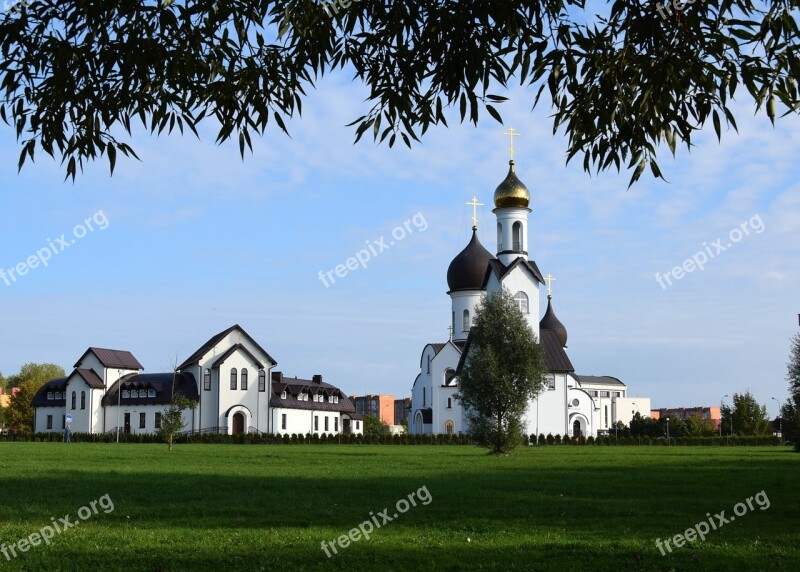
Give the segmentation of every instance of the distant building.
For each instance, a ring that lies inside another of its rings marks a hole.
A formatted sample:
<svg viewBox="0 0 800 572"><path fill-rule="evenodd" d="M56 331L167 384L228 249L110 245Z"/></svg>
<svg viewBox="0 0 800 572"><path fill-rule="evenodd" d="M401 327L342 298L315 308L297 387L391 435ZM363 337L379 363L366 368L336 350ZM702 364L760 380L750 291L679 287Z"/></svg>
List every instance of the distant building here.
<svg viewBox="0 0 800 572"><path fill-rule="evenodd" d="M691 415L696 414L700 415L703 420L713 422L715 428L719 428L721 417L720 407L716 406L698 406L696 407L664 408L651 410L651 417L655 419L659 419L663 417L675 417L685 421Z"/></svg>
<svg viewBox="0 0 800 572"><path fill-rule="evenodd" d="M412 401L411 398L406 398L402 399L396 399L394 402L394 425L402 425L404 420L408 419L411 408Z"/></svg>
<svg viewBox="0 0 800 572"><path fill-rule="evenodd" d="M5 390L0 386L0 407L8 407L11 397L17 393L21 388L12 388L9 390Z"/></svg>
<svg viewBox="0 0 800 572"><path fill-rule="evenodd" d="M395 408L394 410L395 397L391 395L366 395L364 396L356 396L351 398L355 405L356 412L364 416L368 415L377 417L386 425L395 425Z"/></svg>

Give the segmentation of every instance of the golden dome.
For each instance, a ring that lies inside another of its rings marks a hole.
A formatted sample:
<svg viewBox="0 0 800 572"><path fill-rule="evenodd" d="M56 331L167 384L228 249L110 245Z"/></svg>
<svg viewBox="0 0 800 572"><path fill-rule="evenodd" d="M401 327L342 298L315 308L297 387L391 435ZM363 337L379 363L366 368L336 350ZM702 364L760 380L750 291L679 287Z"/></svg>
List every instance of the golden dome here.
<svg viewBox="0 0 800 572"><path fill-rule="evenodd" d="M528 208L530 201L530 194L527 188L516 176L514 166L514 160L509 161L509 171L507 176L496 189L494 195L494 200L495 206L499 208L508 207L517 207Z"/></svg>

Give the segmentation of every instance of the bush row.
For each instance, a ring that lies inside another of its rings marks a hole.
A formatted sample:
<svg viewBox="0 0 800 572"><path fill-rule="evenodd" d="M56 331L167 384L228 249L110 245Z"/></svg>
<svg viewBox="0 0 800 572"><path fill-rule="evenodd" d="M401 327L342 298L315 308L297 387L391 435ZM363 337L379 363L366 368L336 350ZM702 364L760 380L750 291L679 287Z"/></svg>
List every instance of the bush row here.
<svg viewBox="0 0 800 572"><path fill-rule="evenodd" d="M526 438L526 444L537 445L603 445L626 446L651 445L708 446L772 446L781 445L781 439L773 435L758 436L708 437L688 437L672 438L668 440L664 437L616 437L612 435L605 435L597 437L581 437L554 435L532 434Z"/></svg>

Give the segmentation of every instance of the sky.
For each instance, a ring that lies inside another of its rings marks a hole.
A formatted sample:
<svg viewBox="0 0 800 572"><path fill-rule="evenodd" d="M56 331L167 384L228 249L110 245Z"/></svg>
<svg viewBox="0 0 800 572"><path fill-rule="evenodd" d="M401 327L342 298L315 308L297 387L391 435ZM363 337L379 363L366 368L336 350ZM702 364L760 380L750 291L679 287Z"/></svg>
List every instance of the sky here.
<svg viewBox="0 0 800 572"><path fill-rule="evenodd" d="M668 183L646 175L628 191L629 172L584 173L580 160L565 166L566 138L553 134L546 106L531 111L533 92L519 88L508 91L509 102L499 106L505 126L483 113L479 126L461 125L452 113L447 127L432 128L413 149L376 145L366 137L354 145L354 128L345 126L368 110L365 87L332 73L303 102L303 116L287 123L291 139L274 127L253 140L254 151L241 159L236 142L215 145L215 125L204 125L200 136L151 136L140 128L131 141L142 162L120 157L112 177L105 159L89 165L75 182L65 181L62 166L43 155L17 173L19 147L10 128L0 128L0 269L0 306L5 327L0 329L0 371L8 377L27 362L54 362L69 370L88 346L130 350L149 372L169 371L215 333L238 323L278 361L275 371L306 379L317 373L349 394L378 393L409 397L425 343L446 341L451 317L445 272L451 260L469 242L473 196L486 205L479 208L479 239L495 253L492 193L508 172L508 125L523 134L515 140L517 174L530 190L529 257L553 277L554 309L569 333L568 353L578 374L616 376L629 385L629 395L650 397L654 408L719 404L724 395L749 391L774 415L787 394L786 367L790 337L798 331L800 264L800 121L795 116L779 120L774 128L743 95L734 107L740 133L728 130L719 144L711 128L698 135L694 150L679 149L675 159L664 149L658 161ZM7 273L39 252L48 261L11 278ZM336 275L335 269L360 252L365 263Z"/></svg>

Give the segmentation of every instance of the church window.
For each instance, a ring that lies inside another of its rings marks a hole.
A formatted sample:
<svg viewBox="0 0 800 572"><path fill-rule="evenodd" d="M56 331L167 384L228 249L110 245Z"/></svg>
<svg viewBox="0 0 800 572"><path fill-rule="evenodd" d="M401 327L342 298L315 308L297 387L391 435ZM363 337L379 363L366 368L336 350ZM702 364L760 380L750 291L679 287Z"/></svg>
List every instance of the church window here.
<svg viewBox="0 0 800 572"><path fill-rule="evenodd" d="M456 312L452 311L452 319L451 328L452 326L451 332L455 332L455 323L456 325L455 313Z"/></svg>
<svg viewBox="0 0 800 572"><path fill-rule="evenodd" d="M154 417L154 428L157 429L161 429L161 412L155 412Z"/></svg>
<svg viewBox="0 0 800 572"><path fill-rule="evenodd" d="M62 415L62 429L65 429L66 427L66 415Z"/></svg>
<svg viewBox="0 0 800 572"><path fill-rule="evenodd" d="M211 389L211 370L207 368L206 368L204 372L204 390L206 391L210 391Z"/></svg>
<svg viewBox="0 0 800 572"><path fill-rule="evenodd" d="M423 387L423 404L421 405L425 406L426 404L426 388Z"/></svg>
<svg viewBox="0 0 800 572"><path fill-rule="evenodd" d="M498 252L502 252L503 250L502 237L502 226L500 222L498 222L497 225L497 248Z"/></svg>
<svg viewBox="0 0 800 572"><path fill-rule="evenodd" d="M122 398L124 399L128 399L130 396L130 392L127 390L123 390L122 393Z"/></svg>
<svg viewBox="0 0 800 572"><path fill-rule="evenodd" d="M431 370L431 358L429 354L427 357L427 373L430 374Z"/></svg>
<svg viewBox="0 0 800 572"><path fill-rule="evenodd" d="M140 413L139 416L139 428L141 429L145 429L146 425L146 413Z"/></svg>
<svg viewBox="0 0 800 572"><path fill-rule="evenodd" d="M156 393L155 389L148 389L148 398L154 398L156 397Z"/></svg>
<svg viewBox="0 0 800 572"><path fill-rule="evenodd" d="M523 251L522 223L518 221L513 224L512 228L513 242L513 251Z"/></svg>
<svg viewBox="0 0 800 572"><path fill-rule="evenodd" d="M450 409L452 408L452 398L448 398L447 401L447 408Z"/></svg>
<svg viewBox="0 0 800 572"><path fill-rule="evenodd" d="M232 390L236 390L237 388L237 371L236 367L231 369L230 378L230 389Z"/></svg>
<svg viewBox="0 0 800 572"><path fill-rule="evenodd" d="M81 410L85 410L86 408L86 393L87 392L83 391L81 393L81 407L80 405Z"/></svg>
<svg viewBox="0 0 800 572"><path fill-rule="evenodd" d="M74 390L71 395L71 409L74 410L76 409L76 393Z"/></svg>
<svg viewBox="0 0 800 572"><path fill-rule="evenodd" d="M248 372L247 368L243 368L241 372L241 387L240 385L241 390L247 390L248 386Z"/></svg>
<svg viewBox="0 0 800 572"><path fill-rule="evenodd" d="M258 391L261 392L265 392L266 378L265 370L261 369L260 371L259 369L258 380Z"/></svg>
<svg viewBox="0 0 800 572"><path fill-rule="evenodd" d="M465 309L463 312L463 317L462 330L467 333L470 329L470 322L469 311Z"/></svg>
<svg viewBox="0 0 800 572"><path fill-rule="evenodd" d="M281 421L281 429L284 430L286 429L287 425L287 416L286 414L282 414Z"/></svg>
<svg viewBox="0 0 800 572"><path fill-rule="evenodd" d="M529 299L526 293L519 291L514 295L514 299L518 306L520 311L524 314L529 314Z"/></svg>
<svg viewBox="0 0 800 572"><path fill-rule="evenodd" d="M454 422L450 420L448 420L445 425L445 433L448 435L452 435L454 432Z"/></svg>
<svg viewBox="0 0 800 572"><path fill-rule="evenodd" d="M47 415L46 424L46 428L48 429L52 429L53 427L53 416L51 415Z"/></svg>
<svg viewBox="0 0 800 572"><path fill-rule="evenodd" d="M580 402L577 398L576 398L572 400L571 404L575 407L579 406Z"/></svg>

